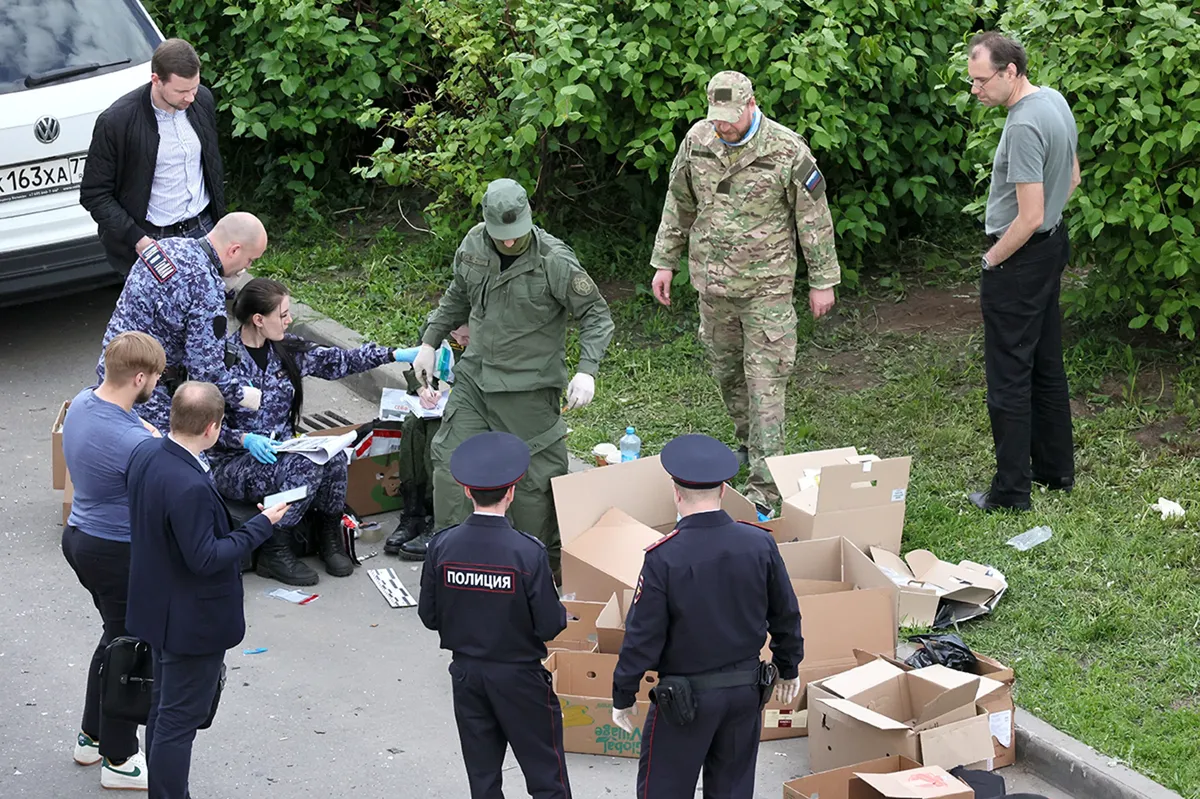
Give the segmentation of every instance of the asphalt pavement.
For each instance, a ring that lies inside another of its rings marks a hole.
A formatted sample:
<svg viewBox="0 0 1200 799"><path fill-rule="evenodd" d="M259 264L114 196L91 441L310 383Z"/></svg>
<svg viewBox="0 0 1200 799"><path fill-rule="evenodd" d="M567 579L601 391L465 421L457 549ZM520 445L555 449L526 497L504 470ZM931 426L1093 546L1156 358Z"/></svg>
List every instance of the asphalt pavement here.
<svg viewBox="0 0 1200 799"><path fill-rule="evenodd" d="M245 578L247 631L244 643L227 654L228 682L213 728L197 734L190 787L195 799L239 799L352 796L356 799L393 799L398 796L460 799L468 794L451 702L447 655L410 609L390 609L365 573L368 568L392 567L414 595L419 586L419 566L378 554L344 580L322 574L317 601L299 607L266 595L280 584L249 575ZM61 403L92 383L103 331L118 292L108 289L4 310L0 325L0 518L4 518L0 558L0 796L9 799L59 799L102 795L98 767L76 767L70 755L79 723L87 666L100 631L99 616L61 555L61 493L50 488L50 428ZM636 760L569 754L568 769L575 798L633 796ZM763 743L759 753L757 798L780 797L782 781L808 773L806 739ZM349 418L372 419L374 406L341 385L315 381L306 386L308 410L338 409ZM1068 797L1018 768L1003 769L1009 792L1028 791L1059 799ZM510 753L504 776L509 797L525 795L523 780ZM395 518L381 515L375 534L391 532ZM359 556L381 549L382 544L362 541ZM264 653L247 656L242 650L262 647Z"/></svg>

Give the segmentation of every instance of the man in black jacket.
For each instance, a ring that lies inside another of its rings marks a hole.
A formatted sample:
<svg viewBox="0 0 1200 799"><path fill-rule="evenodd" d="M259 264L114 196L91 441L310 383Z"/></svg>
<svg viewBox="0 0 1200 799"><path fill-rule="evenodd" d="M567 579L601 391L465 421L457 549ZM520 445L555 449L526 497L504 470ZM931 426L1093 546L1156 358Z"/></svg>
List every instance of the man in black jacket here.
<svg viewBox="0 0 1200 799"><path fill-rule="evenodd" d="M128 274L139 253L159 238L205 235L225 212L223 164L218 150L214 96L200 84L200 60L190 43L171 38L158 46L151 61L152 73L150 83L121 97L99 116L95 126L80 191L81 203L98 223L100 238L112 267L122 274Z"/></svg>

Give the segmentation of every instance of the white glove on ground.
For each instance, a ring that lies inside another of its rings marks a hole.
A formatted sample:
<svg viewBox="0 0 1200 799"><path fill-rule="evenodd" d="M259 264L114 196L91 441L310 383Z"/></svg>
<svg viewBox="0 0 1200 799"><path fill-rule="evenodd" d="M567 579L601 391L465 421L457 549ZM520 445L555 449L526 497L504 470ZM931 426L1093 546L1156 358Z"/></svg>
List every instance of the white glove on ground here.
<svg viewBox="0 0 1200 799"><path fill-rule="evenodd" d="M422 343L419 352L413 360L413 368L415 376L425 385L429 385L435 375L436 363L436 350L432 347L426 344Z"/></svg>
<svg viewBox="0 0 1200 799"><path fill-rule="evenodd" d="M775 698L780 702L786 705L791 705L796 699L799 693L800 685L799 677L788 680L777 680L775 690Z"/></svg>
<svg viewBox="0 0 1200 799"><path fill-rule="evenodd" d="M569 384L567 394L568 401L567 408L571 410L584 407L592 401L595 391L595 381L593 376L581 372L576 374Z"/></svg>
<svg viewBox="0 0 1200 799"><path fill-rule="evenodd" d="M623 709L612 708L612 719L614 724L629 734L633 734L635 729L634 720L638 712L638 707L636 703L629 708Z"/></svg>
<svg viewBox="0 0 1200 799"><path fill-rule="evenodd" d="M254 411L258 411L261 406L262 393L260 389L250 386L243 386L243 397L240 403L241 407Z"/></svg>

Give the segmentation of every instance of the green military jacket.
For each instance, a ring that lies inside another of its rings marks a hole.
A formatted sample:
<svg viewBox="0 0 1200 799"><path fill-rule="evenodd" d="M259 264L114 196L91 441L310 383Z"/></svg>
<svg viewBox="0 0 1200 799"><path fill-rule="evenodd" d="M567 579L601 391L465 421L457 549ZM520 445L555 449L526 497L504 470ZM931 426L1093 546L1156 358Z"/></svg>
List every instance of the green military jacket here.
<svg viewBox="0 0 1200 799"><path fill-rule="evenodd" d="M840 270L834 245L834 231L825 194L825 182L803 137L764 116L752 140L741 147L728 147L718 137L709 121L700 121L691 128L681 144L671 168L667 197L651 260L653 268L676 270L685 248L688 252L691 283L700 294L736 298L792 293L798 261L798 247L803 250L811 288L825 289L840 283Z"/></svg>
<svg viewBox="0 0 1200 799"><path fill-rule="evenodd" d="M430 318L422 342L436 348L458 325L469 323L471 340L454 372L469 376L484 392L506 392L565 387L568 381L565 347L568 316L578 319L581 356L577 370L594 376L615 329L606 302L567 244L534 226L530 248L501 273L499 256L481 222L466 235L455 254L452 282Z"/></svg>

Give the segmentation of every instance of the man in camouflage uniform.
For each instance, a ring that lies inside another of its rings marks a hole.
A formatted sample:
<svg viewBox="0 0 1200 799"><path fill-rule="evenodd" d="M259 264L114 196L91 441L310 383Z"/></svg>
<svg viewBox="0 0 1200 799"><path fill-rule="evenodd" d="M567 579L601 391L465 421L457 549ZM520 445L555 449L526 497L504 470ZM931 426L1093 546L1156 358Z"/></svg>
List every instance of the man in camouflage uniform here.
<svg viewBox="0 0 1200 799"><path fill-rule="evenodd" d="M257 410L261 401L261 389L239 385L226 369L224 340L227 332L226 291L243 271L262 255L268 242L262 223L250 213L236 212L223 217L205 237L198 239L183 237L158 240L142 250L128 275L103 339L102 350L116 335L133 329L155 337L166 351L167 367L149 401L137 407L138 415L165 435L169 430L169 414L173 390L185 380L211 382L220 389L228 404ZM105 376L102 354L95 371L102 382Z"/></svg>
<svg viewBox="0 0 1200 799"><path fill-rule="evenodd" d="M727 71L716 74L708 84L708 118L696 123L685 136L671 168L668 191L651 261L656 271L652 284L656 300L669 306L671 280L686 247L692 284L699 294L700 337L710 355L714 374L735 427L740 458L751 467L747 494L766 516L779 497L765 464L765 458L783 453L785 438L785 389L795 358L797 320L792 298L800 244L808 267L811 312L817 319L833 306L840 275L823 177L803 137L764 116L756 105L750 80L740 73Z"/></svg>
<svg viewBox="0 0 1200 799"><path fill-rule="evenodd" d="M453 329L469 321L471 341L455 371L455 384L433 443L435 526L439 530L462 522L472 511L472 504L448 472L451 454L464 441L479 432L508 432L525 440L533 456L509 512L514 527L538 538L547 548L553 570L559 575L560 537L550 485L551 478L567 473L566 422L561 418L563 386L567 387L567 409L584 407L594 396L594 376L614 329L607 303L568 245L533 225L526 191L513 180L503 179L490 183L482 202L484 220L467 234L455 254L452 281L429 322L413 370L426 384L434 371L435 350ZM567 385L565 341L568 315L579 320L580 359L577 372ZM402 546L402 552L423 553L428 535Z"/></svg>

